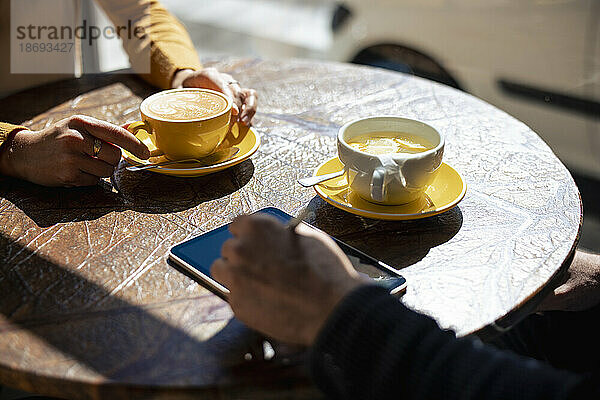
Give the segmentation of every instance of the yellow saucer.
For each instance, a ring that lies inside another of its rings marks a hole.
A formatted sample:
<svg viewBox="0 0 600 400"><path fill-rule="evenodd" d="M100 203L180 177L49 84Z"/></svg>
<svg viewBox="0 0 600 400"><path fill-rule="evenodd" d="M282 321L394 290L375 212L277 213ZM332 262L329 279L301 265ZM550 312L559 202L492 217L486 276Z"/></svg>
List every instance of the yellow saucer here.
<svg viewBox="0 0 600 400"><path fill-rule="evenodd" d="M346 175L329 180L315 187L317 194L328 203L345 211L368 218L390 220L408 220L428 217L442 213L454 207L464 198L467 188L466 183L459 173L447 164L442 163L433 182L426 191L422 198L407 204L396 206L389 206L374 204L363 199L348 188ZM338 157L334 157L319 165L315 171L315 176L331 173L342 170L343 166Z"/></svg>
<svg viewBox="0 0 600 400"><path fill-rule="evenodd" d="M231 160L211 166L195 167L193 163L189 163L152 168L149 171L167 175L182 177L197 177L217 172L231 167L244 161L253 155L258 149L260 145L260 135L253 129L239 123L236 123L222 145L219 147L229 147L234 146L240 149L237 155ZM123 149L122 154L124 159L129 163L133 165L144 165L150 163L159 163L164 161L168 161L165 156L161 155L152 156L149 160L142 160ZM148 147L152 154L161 154L151 141L146 131L140 129L136 136ZM123 127L128 129L128 124Z"/></svg>

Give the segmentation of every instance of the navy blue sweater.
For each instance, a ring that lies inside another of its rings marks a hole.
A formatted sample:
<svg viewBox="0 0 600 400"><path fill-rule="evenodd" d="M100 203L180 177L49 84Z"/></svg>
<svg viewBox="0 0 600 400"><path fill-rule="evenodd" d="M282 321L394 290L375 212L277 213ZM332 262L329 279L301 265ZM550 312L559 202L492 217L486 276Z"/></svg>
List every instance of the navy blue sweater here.
<svg viewBox="0 0 600 400"><path fill-rule="evenodd" d="M553 368L543 363L494 348L471 338L457 338L450 332L441 330L431 318L408 309L381 287L370 285L356 289L340 302L320 333L310 353L310 367L315 383L330 397L336 399L431 399L439 400L466 399L600 399L600 375L581 375Z"/></svg>

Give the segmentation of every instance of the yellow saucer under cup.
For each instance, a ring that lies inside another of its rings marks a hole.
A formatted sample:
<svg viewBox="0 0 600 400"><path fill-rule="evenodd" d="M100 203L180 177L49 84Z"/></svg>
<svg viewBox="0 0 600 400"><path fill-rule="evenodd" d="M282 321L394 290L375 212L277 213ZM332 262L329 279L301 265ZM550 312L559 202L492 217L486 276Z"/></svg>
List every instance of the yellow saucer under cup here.
<svg viewBox="0 0 600 400"><path fill-rule="evenodd" d="M260 136L258 132L240 123L235 123L232 128L229 134L219 148L236 147L240 149L235 157L223 163L217 163L213 166L195 166L194 163L185 163L153 168L148 170L156 173L180 177L197 177L221 171L241 163L253 155L258 149L260 145ZM163 162L168 160L150 139L149 135L145 130L141 129L136 132L136 137L146 145L150 151L152 155L149 160L142 160L125 150L122 151L122 155L125 161L132 165L145 165ZM129 124L122 126L130 131Z"/></svg>
<svg viewBox="0 0 600 400"><path fill-rule="evenodd" d="M356 215L374 219L395 220L407 220L423 218L439 214L449 210L455 206L464 198L467 188L466 183L459 173L445 162L441 164L433 181L422 197L410 203L396 206L375 204L361 198L348 187L346 175L326 181L314 187L318 196L333 206ZM342 170L344 167L338 157L333 157L316 168L314 176L323 175Z"/></svg>

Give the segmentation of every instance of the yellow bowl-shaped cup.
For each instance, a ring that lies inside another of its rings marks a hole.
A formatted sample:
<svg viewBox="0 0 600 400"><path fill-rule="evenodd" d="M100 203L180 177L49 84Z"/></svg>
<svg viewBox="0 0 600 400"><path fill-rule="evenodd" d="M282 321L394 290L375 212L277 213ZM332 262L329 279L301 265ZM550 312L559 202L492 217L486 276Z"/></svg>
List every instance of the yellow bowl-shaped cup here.
<svg viewBox="0 0 600 400"><path fill-rule="evenodd" d="M207 89L193 88L185 88L162 91L151 96L144 100L139 108L142 119L129 125L129 130L135 134L141 129L146 131L154 144L168 159L178 160L204 157L211 154L224 140L229 130L232 112L232 99L219 92ZM165 96L173 97L186 92L206 92L208 100L211 96L218 96L226 101L226 108L212 115L190 119L169 119L155 115L150 111L148 106L156 101L158 97Z"/></svg>

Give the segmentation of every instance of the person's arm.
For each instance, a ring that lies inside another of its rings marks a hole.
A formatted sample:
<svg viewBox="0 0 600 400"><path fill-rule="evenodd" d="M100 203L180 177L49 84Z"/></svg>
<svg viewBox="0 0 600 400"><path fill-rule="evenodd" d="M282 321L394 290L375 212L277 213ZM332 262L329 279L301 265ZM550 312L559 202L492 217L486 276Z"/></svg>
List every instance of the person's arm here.
<svg viewBox="0 0 600 400"><path fill-rule="evenodd" d="M224 244L221 258L213 263L212 276L229 289L228 301L238 319L267 336L284 342L311 346L311 367L317 385L333 399L386 399L391 398L414 399L556 399L599 398L597 377L584 377L556 369L544 364L487 346L476 340L467 338L456 339L451 332L442 331L431 318L408 309L384 289L373 285L366 286L337 245L326 235L300 225L294 233L272 218L258 215L238 218L229 226L233 237Z"/></svg>
<svg viewBox="0 0 600 400"><path fill-rule="evenodd" d="M386 399L391 398L414 399L555 399L582 398L587 382L575 374L554 369L539 362L496 349L469 338L456 339L451 332L442 331L432 319L408 309L384 289L376 286L363 286L353 291L342 300L325 324L310 352L310 364L316 384L327 394L335 399Z"/></svg>
<svg viewBox="0 0 600 400"><path fill-rule="evenodd" d="M105 11L115 27L123 26L127 27L131 20L133 32L122 30L120 35L134 71L147 71L149 59L150 61L150 74L143 73L139 75L153 85L163 89L171 88L175 73L180 70L200 70L202 67L193 44L184 26L157 1L153 0L96 0ZM135 34L136 29L144 34L138 34L142 39L137 38Z"/></svg>
<svg viewBox="0 0 600 400"><path fill-rule="evenodd" d="M27 129L26 127L7 123L0 122L0 147L6 141L11 134L19 130Z"/></svg>
<svg viewBox="0 0 600 400"><path fill-rule="evenodd" d="M8 150L8 144L16 133L22 130L26 130L27 128L23 126L15 125L8 123L0 122L0 176L6 175L9 168L6 158L1 155Z"/></svg>
<svg viewBox="0 0 600 400"><path fill-rule="evenodd" d="M538 311L582 311L592 308L600 303L600 255L582 250L578 249L575 254L574 258L567 272L565 282L553 290L542 302L538 307Z"/></svg>
<svg viewBox="0 0 600 400"><path fill-rule="evenodd" d="M130 59L133 70L138 72L146 70L150 59L151 74L139 73L143 78L153 85L163 89L190 87L206 88L223 92L234 100L234 112L244 124L249 125L256 112L258 97L255 90L243 87L229 74L220 72L213 68L203 68L199 60L197 53L185 27L156 0L97 0L116 27L127 26L131 19L133 32L140 28L144 33L142 39L137 38L133 33L131 37L122 30L121 35L124 47Z"/></svg>

